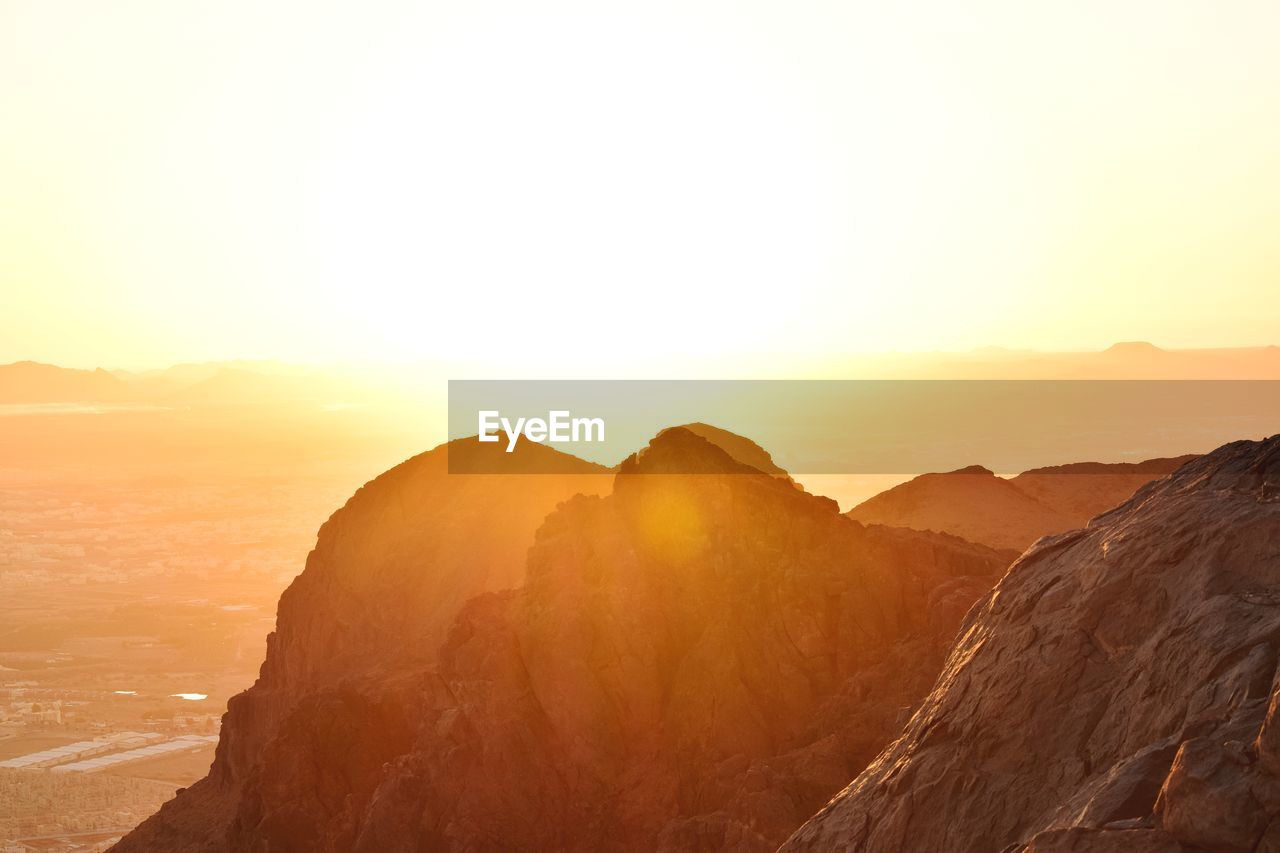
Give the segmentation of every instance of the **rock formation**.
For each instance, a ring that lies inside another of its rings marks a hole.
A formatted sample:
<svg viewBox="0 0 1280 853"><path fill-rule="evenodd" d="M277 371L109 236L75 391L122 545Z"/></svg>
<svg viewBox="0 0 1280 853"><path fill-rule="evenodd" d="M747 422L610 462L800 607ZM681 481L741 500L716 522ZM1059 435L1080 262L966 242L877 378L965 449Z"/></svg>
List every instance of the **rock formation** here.
<svg viewBox="0 0 1280 853"><path fill-rule="evenodd" d="M934 689L897 739L852 784L788 840L786 853L821 850L1070 853L1121 851L1242 853L1280 850L1280 679L1280 436L1228 445L1139 490L1128 502L1078 530L1038 542L970 613Z"/></svg>
<svg viewBox="0 0 1280 853"><path fill-rule="evenodd" d="M496 485L425 469L384 474L327 524L303 574L285 594L260 680L231 703L211 773L121 842L121 851L574 850L771 850L864 766L886 743L933 681L963 615L1007 565L997 553L946 535L861 525L774 473L761 473L690 430L673 428L621 465L609 496L578 495L550 511L564 489L537 486L538 476L522 475ZM450 614L463 592L436 576L455 577L473 563L493 591L524 568L522 587L477 595ZM539 511L546 516L524 561L515 543Z"/></svg>
<svg viewBox="0 0 1280 853"><path fill-rule="evenodd" d="M1021 552L1042 536L1059 533L1083 526L1088 520L1124 501L1145 483L1170 473L1195 456L1187 456L1136 463L1080 463L1030 470L1007 480L976 464L953 472L925 474L873 497L850 510L847 514L858 521L945 532L994 548Z"/></svg>
<svg viewBox="0 0 1280 853"><path fill-rule="evenodd" d="M334 783L358 786L377 771L398 719L413 712L411 703L394 706L377 697L403 674L431 666L450 622L466 601L479 594L519 586L524 576L524 559L538 526L557 504L578 494L607 491L613 478L604 469L532 443L518 448L525 468L549 467L561 473L550 475L449 475L450 464L463 469L474 455L503 452L495 445L453 441L406 461L364 486L324 524L305 568L280 598L276 631L269 637L267 657L255 686L230 701L211 775L184 792L166 813L174 820L152 820L126 842L124 849L169 850L229 849L222 832L251 768L289 748L290 738L307 737L331 753L332 762L317 757L316 774L306 773L297 781L300 799L322 797ZM377 690L363 691L362 684L378 685Z"/></svg>

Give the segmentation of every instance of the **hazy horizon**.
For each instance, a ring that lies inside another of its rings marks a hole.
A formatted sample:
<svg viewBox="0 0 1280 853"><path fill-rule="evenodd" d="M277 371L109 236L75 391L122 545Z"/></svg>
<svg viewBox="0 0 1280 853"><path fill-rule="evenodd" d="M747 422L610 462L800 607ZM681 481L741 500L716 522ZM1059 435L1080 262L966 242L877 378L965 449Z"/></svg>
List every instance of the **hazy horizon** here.
<svg viewBox="0 0 1280 853"><path fill-rule="evenodd" d="M65 362L51 361L20 354L0 358L0 367L26 363L83 371L104 370L112 374L142 375L184 368L272 369L285 371L342 369L371 370L383 368L397 370L428 366L439 372L447 372L450 360L418 358L382 359L290 360L244 354L193 361L129 363ZM860 363L910 358L1053 356L1073 356L1099 354L1131 346L1171 353L1209 353L1231 351L1280 350L1280 343L1246 343L1217 346L1172 347L1146 340L1127 339L1116 341L1098 348L1082 347L1051 349L1028 347L1009 347L998 344L983 344L966 349L872 350L853 350L827 355L827 359L846 359ZM468 371L482 371L494 364L478 361L466 365ZM808 365L800 358L782 366L801 369ZM759 353L751 355L753 359L761 358Z"/></svg>

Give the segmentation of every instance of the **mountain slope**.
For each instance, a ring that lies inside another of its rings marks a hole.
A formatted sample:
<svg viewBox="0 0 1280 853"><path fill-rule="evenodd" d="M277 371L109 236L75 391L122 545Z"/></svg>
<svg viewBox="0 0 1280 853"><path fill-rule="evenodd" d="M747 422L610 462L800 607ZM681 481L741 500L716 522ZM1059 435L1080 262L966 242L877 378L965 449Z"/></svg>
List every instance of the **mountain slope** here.
<svg viewBox="0 0 1280 853"><path fill-rule="evenodd" d="M1083 526L1088 520L1127 499L1143 484L1172 472L1195 456L1186 456L1169 459L1155 459L1140 463L1081 463L1030 470L1007 480L978 465L952 472L924 474L873 497L846 513L858 521L950 533L994 548L1021 552L1038 538Z"/></svg>
<svg viewBox="0 0 1280 853"><path fill-rule="evenodd" d="M1235 442L1192 462L1083 529L1042 541L1022 557L970 615L934 689L901 736L836 799L795 834L784 850L937 851L1244 851L1280 849L1280 757L1277 680L1280 625L1280 436L1261 442Z"/></svg>
<svg viewBox="0 0 1280 853"><path fill-rule="evenodd" d="M593 494L608 488L611 478L601 467L567 457L543 445L525 443L516 449L526 467L544 466L577 473L546 475L450 475L450 463L463 467L475 455L504 452L492 445L459 440L412 458L365 485L324 524L304 569L280 598L276 631L268 638L268 655L255 686L230 701L211 775L188 790L157 819L144 823L124 848L155 850L227 849L225 835L250 772L274 749L285 749L289 738L279 730L287 722L301 730L301 719L315 722L308 733L342 756L319 762L326 770L306 783L312 797L322 796L328 772L340 773L342 784L359 787L378 767L389 738L405 729L409 705L390 706L377 698L398 681L387 673L420 671L432 665L453 618L466 601L481 593L514 587L523 581L525 555L543 518L559 503L581 493ZM336 709L361 715L366 729L336 730Z"/></svg>
<svg viewBox="0 0 1280 853"><path fill-rule="evenodd" d="M847 516L862 522L945 532L998 549L1019 551L1044 531L1059 531L1071 527L1066 516L1051 506L1041 503L1005 479L984 468L972 466L952 472L924 474L869 499L850 510Z"/></svg>
<svg viewBox="0 0 1280 853"><path fill-rule="evenodd" d="M938 534L865 527L840 515L834 503L745 465L700 436L679 428L666 431L621 465L609 497L577 496L551 513L538 531L520 589L479 595L462 607L436 657L408 651L406 636L429 601L396 593L406 572L429 570L435 552L461 553L476 540L445 527L397 552L406 561L370 577L359 557L322 542L299 583L282 598L279 627L258 685L232 703L211 776L184 793L122 842L120 850L615 850L772 849L878 751L931 682L965 611L1005 567L1004 559L987 549ZM344 520L342 537L359 544L369 523L395 528L396 515ZM307 591L344 586L342 598Z"/></svg>
<svg viewBox="0 0 1280 853"><path fill-rule="evenodd" d="M1177 457L1153 459L1138 463L1076 463L1029 470L1011 479L1013 485L1042 504L1052 507L1065 518L1070 529L1084 526L1090 519L1128 499L1143 485L1173 472L1197 456L1191 454ZM1048 530L1040 535L1063 532L1063 530Z"/></svg>

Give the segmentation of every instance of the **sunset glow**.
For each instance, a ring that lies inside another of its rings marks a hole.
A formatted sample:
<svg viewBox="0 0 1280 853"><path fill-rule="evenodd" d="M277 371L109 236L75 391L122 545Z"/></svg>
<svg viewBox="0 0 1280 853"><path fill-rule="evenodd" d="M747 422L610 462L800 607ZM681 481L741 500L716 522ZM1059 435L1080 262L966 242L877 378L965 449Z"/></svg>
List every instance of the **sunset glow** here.
<svg viewBox="0 0 1280 853"><path fill-rule="evenodd" d="M72 849L86 853L605 851L609 853L1074 853L1280 850L1280 2L1164 0L838 2L834 0L311 1L0 0L0 851Z"/></svg>
<svg viewBox="0 0 1280 853"><path fill-rule="evenodd" d="M668 3L610 7L564 2L532 12L522 5L230 3L195 8L163 2L53 4L8 1L2 7L0 178L7 199L0 209L0 307L7 319L0 359L34 358L76 366L152 366L186 360L267 357L299 361L428 359L570 370L588 352L596 369L632 369L657 332L668 342L657 366L688 357L972 348L987 345L1083 350L1137 337L1176 347L1269 344L1275 328L1280 183L1276 4L1079 4L883 5Z"/></svg>

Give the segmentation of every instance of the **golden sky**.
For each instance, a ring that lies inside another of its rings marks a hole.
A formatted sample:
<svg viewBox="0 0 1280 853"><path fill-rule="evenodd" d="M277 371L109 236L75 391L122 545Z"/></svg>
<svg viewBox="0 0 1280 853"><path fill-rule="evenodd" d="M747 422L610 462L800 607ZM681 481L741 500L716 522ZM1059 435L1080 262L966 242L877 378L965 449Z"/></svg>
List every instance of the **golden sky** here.
<svg viewBox="0 0 1280 853"><path fill-rule="evenodd" d="M261 357L303 361L429 359L563 365L578 357L619 368L665 359L1011 346L1044 349L1101 348L1117 340L1148 339L1169 348L1280 343L1280 102L1280 4L1272 2L920 3L706 2L582 3L50 2L0 1L0 361L31 357L76 366L145 366L185 360Z"/></svg>

